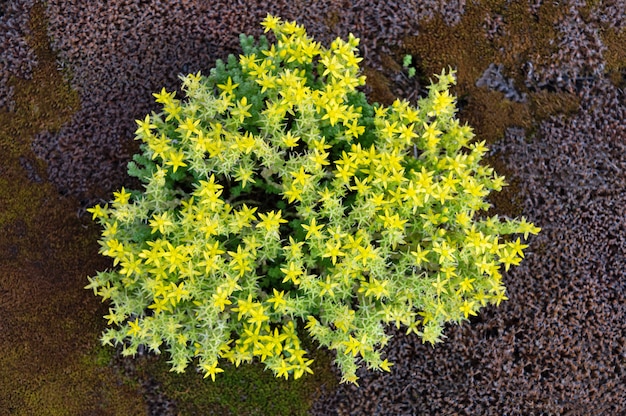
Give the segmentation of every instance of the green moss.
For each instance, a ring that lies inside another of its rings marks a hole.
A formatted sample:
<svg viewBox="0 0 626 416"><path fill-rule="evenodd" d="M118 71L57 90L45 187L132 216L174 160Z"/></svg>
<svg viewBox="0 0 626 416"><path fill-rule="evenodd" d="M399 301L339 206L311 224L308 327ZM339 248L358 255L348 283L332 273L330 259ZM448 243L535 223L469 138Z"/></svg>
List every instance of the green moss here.
<svg viewBox="0 0 626 416"><path fill-rule="evenodd" d="M109 347L105 346L98 342L89 352L90 353L83 356L83 361L85 361L85 364L93 364L99 367L106 367L110 365L114 358L114 354L115 350Z"/></svg>
<svg viewBox="0 0 626 416"><path fill-rule="evenodd" d="M303 377L297 380L288 380L278 379L269 371L264 371L264 367L261 363L245 364L238 367L228 364L223 365L224 373L219 374L214 382L209 379L203 379L201 375L191 371L180 374L169 372L170 366L167 362L167 357L153 357L145 360L141 366L142 378L154 378L160 383L166 396L176 402L181 416L204 415L210 410L212 415L235 416L272 415L306 415L315 398L320 395L323 388L332 391L338 384L338 380L331 369L331 358L329 353L312 345L301 333L302 338L315 361L312 367L314 374Z"/></svg>

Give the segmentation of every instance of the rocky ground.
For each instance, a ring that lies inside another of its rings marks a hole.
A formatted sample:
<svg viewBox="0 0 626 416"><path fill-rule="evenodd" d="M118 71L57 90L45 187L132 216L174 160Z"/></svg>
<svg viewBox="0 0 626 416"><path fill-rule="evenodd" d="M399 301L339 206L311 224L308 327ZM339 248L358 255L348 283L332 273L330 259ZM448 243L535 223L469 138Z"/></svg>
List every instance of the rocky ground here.
<svg viewBox="0 0 626 416"><path fill-rule="evenodd" d="M540 0L519 1L313 1L206 1L116 0L105 2L50 0L44 5L29 0L10 0L0 4L0 111L5 119L18 118L20 110L19 81L32 79L41 60L36 52L32 22L34 3L44 12L57 71L77 94L80 103L61 125L12 130L2 139L27 141L37 158L14 154L16 164L0 166L0 175L12 178L12 165L27 183L51 183L55 192L46 191L46 204L60 204L74 215L71 226L60 225L49 232L79 231L86 221L74 218L85 206L109 197L110 192L128 183L124 167L136 149L133 139L134 121L154 108L151 92L177 88L177 74L209 70L217 59L238 52L238 33L261 34L258 24L268 12L303 23L314 37L326 44L351 32L360 37L369 98L387 104L397 95L415 100L430 75L449 65L457 69L460 118L469 122L491 145L490 163L513 184L493 201L495 210L505 216L524 215L543 229L532 241L524 261L504 275L510 300L495 308L487 308L466 324L448 328L446 342L433 348L397 330L388 348L389 360L395 362L391 374L361 373L360 387L344 385L322 389L308 410L311 415L429 415L433 414L614 415L626 413L626 95L626 4L625 0L544 2ZM170 394L153 379L144 377L137 388L148 398L149 414L174 414L184 408L184 395ZM15 251L16 241L31 238L29 226L20 227L3 186L0 224L7 237L1 248ZM14 288L0 293L0 311L13 319L4 322L18 336L26 315L9 314L33 296ZM1 400L25 403L29 391L0 395L0 410L20 407ZM409 79L400 64L405 53L413 55L418 77ZM19 252L1 257L3 271L15 267ZM65 290L81 290L80 274ZM206 407L197 414L229 414ZM88 317L94 338L101 328ZM77 273L94 273L84 267L73 266ZM46 319L65 313L62 305ZM88 292L79 305L92 305ZM138 378L141 373L130 370L121 372ZM100 414L125 414L102 410Z"/></svg>

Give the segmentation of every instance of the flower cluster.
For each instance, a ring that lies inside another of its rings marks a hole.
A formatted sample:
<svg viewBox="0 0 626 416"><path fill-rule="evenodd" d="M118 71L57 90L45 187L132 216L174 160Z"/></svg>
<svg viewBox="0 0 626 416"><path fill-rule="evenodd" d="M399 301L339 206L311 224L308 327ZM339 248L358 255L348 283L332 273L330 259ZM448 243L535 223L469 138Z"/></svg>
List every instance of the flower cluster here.
<svg viewBox="0 0 626 416"><path fill-rule="evenodd" d="M388 371L391 364L381 355L388 338L384 330L386 324L402 325L431 344L441 341L445 322L461 322L485 306L507 300L499 269L520 263L525 246L518 237L503 239L500 235L536 233L540 230L524 220L500 220L497 216L479 219L477 214L489 207L485 196L505 185L504 178L479 162L487 149L483 142L474 142L471 128L458 122L449 88L455 80L453 71L441 73L415 108L400 99L388 107L369 104L357 88L366 82L359 69L358 40L351 35L347 42L337 38L327 49L308 37L303 26L268 15L261 25L273 33L276 43L241 35L243 55L218 62L208 77L192 74L182 78L183 100L164 90L154 96L164 109L136 122L142 151L129 166L129 173L143 180L143 191L117 191L112 202L89 210L102 226L101 253L112 258L115 269L92 276L88 287L111 304L104 344L122 343L125 354L133 355L142 344L158 354L165 343L174 371L183 371L195 358L207 378L221 372L220 358L238 365L258 358L278 377L299 377L312 370L298 332L304 330L321 345L334 350L345 381L355 382L358 364Z"/></svg>

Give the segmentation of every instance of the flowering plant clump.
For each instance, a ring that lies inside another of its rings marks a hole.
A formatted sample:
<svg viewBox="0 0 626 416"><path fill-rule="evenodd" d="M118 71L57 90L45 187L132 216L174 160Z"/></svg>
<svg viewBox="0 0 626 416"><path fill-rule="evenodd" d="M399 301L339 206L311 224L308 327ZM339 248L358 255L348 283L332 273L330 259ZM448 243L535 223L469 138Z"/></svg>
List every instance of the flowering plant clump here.
<svg viewBox="0 0 626 416"><path fill-rule="evenodd" d="M123 354L134 355L142 344L158 354L165 346L171 357L172 371L182 371L196 358L200 370L213 379L221 371L220 358L238 365L258 358L278 377L299 377L312 370L297 329L304 330L321 345L334 350L344 381L356 382L356 369L362 362L372 369L388 370L391 364L381 354L388 340L384 324L402 325L430 343L440 342L445 322L460 322L476 314L481 307L507 300L499 269L519 264L526 246L517 238L502 239L501 235L538 233L539 229L524 220L477 219L477 213L490 207L485 196L502 188L505 179L479 162L487 149L483 142L472 142L472 128L459 124L449 86L455 82L454 71L440 73L416 108L399 99L389 107L369 104L357 88L366 82L360 74L356 38L336 39L328 49L308 37L303 27L269 15L261 24L275 35L276 43L241 35L243 55L218 62L208 77L196 73L182 78L185 100L164 90L154 96L164 109L137 121L142 151L129 166L129 173L145 183L142 191L119 190L110 204L95 206L89 210L102 226L101 253L113 259L114 270L97 273L86 286L111 304L103 343L123 345Z"/></svg>

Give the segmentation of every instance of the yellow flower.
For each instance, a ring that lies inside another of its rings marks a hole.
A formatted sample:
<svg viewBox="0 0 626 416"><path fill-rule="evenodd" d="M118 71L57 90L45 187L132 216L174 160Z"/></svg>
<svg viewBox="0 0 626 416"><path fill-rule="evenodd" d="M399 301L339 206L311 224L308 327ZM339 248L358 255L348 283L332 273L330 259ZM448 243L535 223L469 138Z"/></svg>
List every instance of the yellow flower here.
<svg viewBox="0 0 626 416"><path fill-rule="evenodd" d="M142 329L139 324L138 318L136 318L135 321L129 321L128 324L129 328L127 332L127 335L134 336L139 336L142 331Z"/></svg>
<svg viewBox="0 0 626 416"><path fill-rule="evenodd" d="M283 359L281 359L279 365L275 368L276 376L277 378L284 377L286 381L287 380L289 376L290 371L292 371L295 366L294 365L290 365Z"/></svg>
<svg viewBox="0 0 626 416"><path fill-rule="evenodd" d="M503 300L507 300L509 299L505 294L505 288L501 286L496 290L495 295L492 295L491 300L493 304L494 302L496 306L500 306L499 305Z"/></svg>
<svg viewBox="0 0 626 416"><path fill-rule="evenodd" d="M299 183L303 185L303 186L307 184L307 180L311 175L306 173L304 169L305 168L301 166L299 171L297 172L290 172L293 177L293 184L297 184Z"/></svg>
<svg viewBox="0 0 626 416"><path fill-rule="evenodd" d="M245 203L240 210L234 211L235 223L237 228L241 228L250 226L252 220L256 219L255 218L254 214L258 207L249 208Z"/></svg>
<svg viewBox="0 0 626 416"><path fill-rule="evenodd" d="M433 111L429 112L427 116L431 116L450 113L454 109L453 105L454 97L450 96L447 89L442 92L434 91L433 104Z"/></svg>
<svg viewBox="0 0 626 416"><path fill-rule="evenodd" d="M236 104L236 108L231 110L231 114L234 118L238 118L239 123L243 123L246 117L251 117L251 113L248 111L252 105L247 103L247 97L243 96Z"/></svg>
<svg viewBox="0 0 626 416"><path fill-rule="evenodd" d="M275 311L280 311L284 309L284 308L287 304L287 302L284 297L286 292L282 291L278 292L274 287L273 289L273 296L269 298L268 298L267 302L272 304Z"/></svg>
<svg viewBox="0 0 626 416"><path fill-rule="evenodd" d="M236 142L231 145L231 149L235 149L240 151L245 154L250 154L255 148L257 144L255 139L253 135L249 132L245 132L242 136L238 134L234 136Z"/></svg>
<svg viewBox="0 0 626 416"><path fill-rule="evenodd" d="M119 324L124 320L124 316L119 314L116 310L115 312L112 308L109 308L109 314L104 316L103 317L108 320L107 324L109 325L114 324Z"/></svg>
<svg viewBox="0 0 626 416"><path fill-rule="evenodd" d="M197 127L200 123L200 119L194 120L193 118L187 117L183 123L180 123L176 131L184 134L183 138L187 139L194 134L198 134L202 131Z"/></svg>
<svg viewBox="0 0 626 416"><path fill-rule="evenodd" d="M325 69L321 76L331 75L336 78L340 78L344 68L343 64L339 62L336 55L326 54L320 61L321 64L324 65Z"/></svg>
<svg viewBox="0 0 626 416"><path fill-rule="evenodd" d="M240 85L238 84L233 84L232 81L231 77L229 76L226 83L224 84L218 84L217 87L222 90L222 94L226 95L230 95L234 94L234 90Z"/></svg>
<svg viewBox="0 0 626 416"><path fill-rule="evenodd" d="M170 93L168 93L164 87L163 87L160 93L155 93L151 94L157 99L155 101L162 104L167 105L172 103L174 98L176 94L176 90Z"/></svg>
<svg viewBox="0 0 626 416"><path fill-rule="evenodd" d="M432 283L432 285L435 289L437 293L437 297L441 295L441 293L446 294L448 293L446 287L449 281L449 279L441 280L441 274L437 273L437 281Z"/></svg>
<svg viewBox="0 0 626 416"><path fill-rule="evenodd" d="M295 21L288 21L283 24L282 30L282 34L283 33L287 35L291 34L295 34L297 38L304 35L304 28L296 23Z"/></svg>
<svg viewBox="0 0 626 416"><path fill-rule="evenodd" d="M337 258L345 256L347 254L341 250L341 241L329 240L326 243L326 249L322 255L323 258L330 257L333 264L336 264Z"/></svg>
<svg viewBox="0 0 626 416"><path fill-rule="evenodd" d="M320 54L321 52L320 44L316 42L309 39L304 39L300 44L300 50L302 57L301 63L307 63L311 62L312 58Z"/></svg>
<svg viewBox="0 0 626 416"><path fill-rule="evenodd" d="M233 303L229 300L229 294L220 287L219 286L216 292L217 293L212 294L213 304L216 307L220 309L220 311L224 311L226 305L229 305Z"/></svg>
<svg viewBox="0 0 626 416"><path fill-rule="evenodd" d="M289 237L289 244L283 247L283 251L287 253L287 259L291 258L296 259L302 257L302 248L305 242L303 241L296 242L291 235Z"/></svg>
<svg viewBox="0 0 626 416"><path fill-rule="evenodd" d="M305 273L300 266L296 262L290 261L288 263L288 267L284 268L279 268L285 275L282 282L285 283L291 281L296 285L300 283L299 277Z"/></svg>
<svg viewBox="0 0 626 416"><path fill-rule="evenodd" d="M215 183L215 176L212 174L208 181L202 180L199 181L199 185L196 191L196 195L200 197L209 198L216 195L218 196L222 193L221 189L224 187L222 185Z"/></svg>
<svg viewBox="0 0 626 416"><path fill-rule="evenodd" d="M460 293L462 293L469 292L473 290L473 286L472 283L477 279L470 279L466 277L464 280L459 283L459 289Z"/></svg>
<svg viewBox="0 0 626 416"><path fill-rule="evenodd" d="M320 295L320 296L324 296L327 292L329 296L334 297L334 289L340 285L336 282L332 282L330 276L326 276L326 280L324 282L320 281L317 281L321 288Z"/></svg>
<svg viewBox="0 0 626 416"><path fill-rule="evenodd" d="M169 219L169 212L166 211L160 214L154 213L153 216L153 220L149 220L149 224L152 229L152 234L158 231L162 234L166 234L166 229L169 230L174 223Z"/></svg>
<svg viewBox="0 0 626 416"><path fill-rule="evenodd" d="M355 190L358 194L363 196L367 196L369 193L370 186L366 184L368 183L369 177L367 177L362 180L357 177L355 177L355 185L350 187L351 190Z"/></svg>
<svg viewBox="0 0 626 416"><path fill-rule="evenodd" d="M134 273L138 275L141 274L141 269L142 259L135 259L135 254L131 252L126 254L120 263L121 266L120 273L129 276Z"/></svg>
<svg viewBox="0 0 626 416"><path fill-rule="evenodd" d="M331 100L324 108L326 111L322 118L322 120L328 119L331 126L334 126L338 120L343 119L345 111L347 110L347 105L341 105L334 100Z"/></svg>
<svg viewBox="0 0 626 416"><path fill-rule="evenodd" d="M523 249L528 247L528 245L521 244L520 238L516 238L518 239L515 242L511 243L507 243L507 245L511 248L513 253L518 255L523 258L524 256Z"/></svg>
<svg viewBox="0 0 626 416"><path fill-rule="evenodd" d="M139 128L134 132L137 136L145 138L150 137L152 134L151 130L159 127L151 121L150 115L146 115L145 120L135 120Z"/></svg>
<svg viewBox="0 0 626 416"><path fill-rule="evenodd" d="M151 159L153 160L157 158L157 157L161 157L161 159L165 159L166 154L168 154L171 150L169 143L169 139L162 132L159 138L154 137L154 136L149 139L147 143L149 147L153 152Z"/></svg>
<svg viewBox="0 0 626 416"><path fill-rule="evenodd" d="M357 386L358 388L359 384L357 383L358 377L356 374L352 374L348 375L344 374L342 377L341 381L342 383L347 382L349 382Z"/></svg>
<svg viewBox="0 0 626 416"><path fill-rule="evenodd" d="M268 13L264 20L263 20L261 24L264 28L264 33L266 33L270 31L270 30L275 31L279 29L281 25L281 21L280 17L276 17L271 15Z"/></svg>
<svg viewBox="0 0 626 416"><path fill-rule="evenodd" d="M466 299L462 305L459 309L463 314L466 319L471 315L476 317L477 313L474 310L475 301L468 302Z"/></svg>
<svg viewBox="0 0 626 416"><path fill-rule="evenodd" d="M390 281L386 280L380 282L375 278L371 277L369 282L362 283L361 287L358 290L359 294L365 292L365 296L374 295L378 301L381 297L389 295L389 291L386 287Z"/></svg>
<svg viewBox="0 0 626 416"><path fill-rule="evenodd" d="M353 353L352 354L355 358L357 354L361 353L362 356L364 352L372 349L367 342L367 334L363 334L360 340L355 338L350 335L349 337L349 341L343 341L342 344L346 346L345 354Z"/></svg>
<svg viewBox="0 0 626 416"><path fill-rule="evenodd" d="M299 365L295 366L294 375L294 379L299 379L305 372L310 374L314 374L310 366L313 362L315 360L300 360Z"/></svg>
<svg viewBox="0 0 626 416"><path fill-rule="evenodd" d="M397 126L397 122L389 123L389 121L385 119L384 123L384 127L380 130L382 135L381 138L382 138L389 141L389 142L393 141L394 135L400 131Z"/></svg>
<svg viewBox="0 0 626 416"><path fill-rule="evenodd" d="M343 57L345 60L346 67L353 68L358 70L359 68L359 63L364 59L360 57L358 57L354 54L355 53L351 51L349 52L344 54Z"/></svg>
<svg viewBox="0 0 626 416"><path fill-rule="evenodd" d="M238 299L237 306L238 307L232 308L232 312L238 312L238 320L240 320L243 316L248 314L255 306L256 302L252 301L252 294L248 294L247 299Z"/></svg>
<svg viewBox="0 0 626 416"><path fill-rule="evenodd" d="M117 205L125 205L129 203L129 201L131 194L126 191L124 187L123 186L119 192L113 192L113 196L115 197L113 203Z"/></svg>
<svg viewBox="0 0 626 416"><path fill-rule="evenodd" d="M289 148L292 148L297 146L300 139L301 138L292 136L291 131L289 131L281 137L283 144Z"/></svg>
<svg viewBox="0 0 626 416"><path fill-rule="evenodd" d="M87 212L92 213L92 220L96 220L98 218L106 218L108 215L108 204L104 204L106 205L103 207L101 205L97 205L91 208L87 208Z"/></svg>
<svg viewBox="0 0 626 416"><path fill-rule="evenodd" d="M276 354L280 354L283 350L283 342L286 338L286 335L281 333L278 328L274 328L273 334L271 331L268 331L268 335L261 336L263 340L268 347L268 349L271 353L272 351Z"/></svg>
<svg viewBox="0 0 626 416"><path fill-rule="evenodd" d="M437 129L437 121L435 121L430 124L424 123L423 122L424 132L421 137L426 140L425 141L427 149L431 151L435 149L439 141L439 137L442 133L442 131Z"/></svg>
<svg viewBox="0 0 626 416"><path fill-rule="evenodd" d="M212 381L215 381L215 375L224 371L224 370L216 366L218 365L218 361L216 360L210 365L207 363L203 363L201 366L202 368L205 372L204 378L211 377Z"/></svg>
<svg viewBox="0 0 626 416"><path fill-rule="evenodd" d="M330 153L326 152L320 152L319 150L315 149L313 153L309 155L309 159L315 163L315 169L320 170L323 166L331 164L330 163L327 159Z"/></svg>
<svg viewBox="0 0 626 416"><path fill-rule="evenodd" d="M176 102L171 102L173 103L168 103L164 108L165 113L167 113L167 115L165 120L166 122L175 119L179 122L181 117L180 115L182 111L183 108Z"/></svg>
<svg viewBox="0 0 626 416"><path fill-rule="evenodd" d="M276 76L271 75L271 74L264 73L260 75L259 75L258 79L254 81L259 84L262 87L261 92L262 93L270 89L275 89L277 85L276 82Z"/></svg>
<svg viewBox="0 0 626 416"><path fill-rule="evenodd" d="M385 371L390 372L390 367L394 365L393 363L389 363L387 359L385 359L379 364L379 368Z"/></svg>
<svg viewBox="0 0 626 416"><path fill-rule="evenodd" d="M475 253L479 254L483 254L486 250L490 250L492 248L492 244L486 236L480 231L476 231L475 225L472 225L470 229L466 231L466 236L464 241L465 247L474 249Z"/></svg>
<svg viewBox="0 0 626 416"><path fill-rule="evenodd" d="M358 254L354 258L355 262L361 261L364 268L366 266L369 260L375 260L378 256L379 248L373 249L372 244L368 244L364 247L359 245L357 248Z"/></svg>
<svg viewBox="0 0 626 416"><path fill-rule="evenodd" d="M250 313L249 312L250 317L247 321L248 323L258 325L256 326L261 326L264 322L269 320L269 318L265 313L264 307L262 305L258 304L254 306L256 307L252 309L251 308Z"/></svg>
<svg viewBox="0 0 626 416"><path fill-rule="evenodd" d="M389 229L396 229L401 231L404 230L404 224L409 220L404 220L400 219L399 214L390 215L388 209L385 209L385 215L379 215L378 218L382 220L384 228Z"/></svg>
<svg viewBox="0 0 626 416"><path fill-rule="evenodd" d="M173 172L176 172L179 167L186 167L187 165L183 160L185 156L182 151L178 150L179 151L170 150L167 155L167 159L168 158L165 162L166 165L173 167Z"/></svg>
<svg viewBox="0 0 626 416"><path fill-rule="evenodd" d="M508 271L511 265L517 265L521 262L522 258L517 256L515 251L504 248L500 258L500 263L504 264L505 266L505 270Z"/></svg>
<svg viewBox="0 0 626 416"><path fill-rule="evenodd" d="M529 238L528 237L528 234L532 234L535 235L541 231L541 228L537 227L536 227L531 223L526 222L526 218L522 218L518 226L518 228L517 232L522 233L523 233L525 239Z"/></svg>
<svg viewBox="0 0 626 416"><path fill-rule="evenodd" d="M252 267L250 259L251 252L244 250L241 245L237 245L237 252L229 251L228 250L228 254L232 257L230 263L232 268L239 273L240 276L243 276L247 271L252 271Z"/></svg>
<svg viewBox="0 0 626 416"><path fill-rule="evenodd" d="M365 127L358 124L358 120L357 119L353 119L349 122L351 123L345 127L347 127L346 133L350 136L356 138L357 138L365 132Z"/></svg>
<svg viewBox="0 0 626 416"><path fill-rule="evenodd" d="M248 344L252 344L253 348L259 349L262 345L260 333L261 329L262 331L262 326L258 325L249 325L244 323L243 327L244 329L243 334L241 334L245 336L242 337L244 345Z"/></svg>
<svg viewBox="0 0 626 416"><path fill-rule="evenodd" d="M250 68L251 68L255 67L257 59L255 54L252 54L248 55L240 55L240 60L239 62L241 66L242 70L246 71ZM274 45L271 46L274 47Z"/></svg>
<svg viewBox="0 0 626 416"><path fill-rule="evenodd" d="M163 255L167 260L170 267L169 270L170 273L174 272L177 269L182 270L187 261L189 260L188 253L184 245L178 245L174 246L169 241L166 243L167 247L167 251L164 252Z"/></svg>
<svg viewBox="0 0 626 416"><path fill-rule="evenodd" d="M446 241L441 242L435 241L433 244L433 249L432 251L439 254L439 264L442 264L446 262L454 262L454 256L455 248L450 246Z"/></svg>
<svg viewBox="0 0 626 416"><path fill-rule="evenodd" d="M470 223L471 219L470 215L466 211L462 211L462 212L457 213L455 217L457 224L459 224L464 229L468 227Z"/></svg>
<svg viewBox="0 0 626 416"><path fill-rule="evenodd" d="M235 179L241 183L242 188L245 188L248 182L252 183L256 183L255 179L253 178L254 174L254 172L252 169L246 168L240 165L235 175Z"/></svg>
<svg viewBox="0 0 626 416"><path fill-rule="evenodd" d="M265 361L267 357L273 357L274 355L274 344L266 342L264 342L256 349L254 349L253 354L260 357L261 362Z"/></svg>
<svg viewBox="0 0 626 416"><path fill-rule="evenodd" d="M290 188L288 190L284 191L284 195L288 198L288 202L290 203L296 200L301 201L302 201L302 196L301 196L303 191L301 188L297 188L292 184Z"/></svg>
<svg viewBox="0 0 626 416"><path fill-rule="evenodd" d="M182 300L188 299L190 292L184 288L184 282L180 282L177 286L173 281L170 285L170 290L167 297L171 300L172 306L176 306L176 304Z"/></svg>
<svg viewBox="0 0 626 416"><path fill-rule="evenodd" d="M287 221L281 218L281 210L276 211L271 211L267 213L263 213L257 214L260 220L255 227L260 228L264 228L268 233L277 232L279 227L283 223L287 223Z"/></svg>
<svg viewBox="0 0 626 416"><path fill-rule="evenodd" d="M172 310L167 298L159 298L155 297L152 304L150 306L149 304L149 309L154 309L155 316L156 315L157 315L163 311L172 312Z"/></svg>

